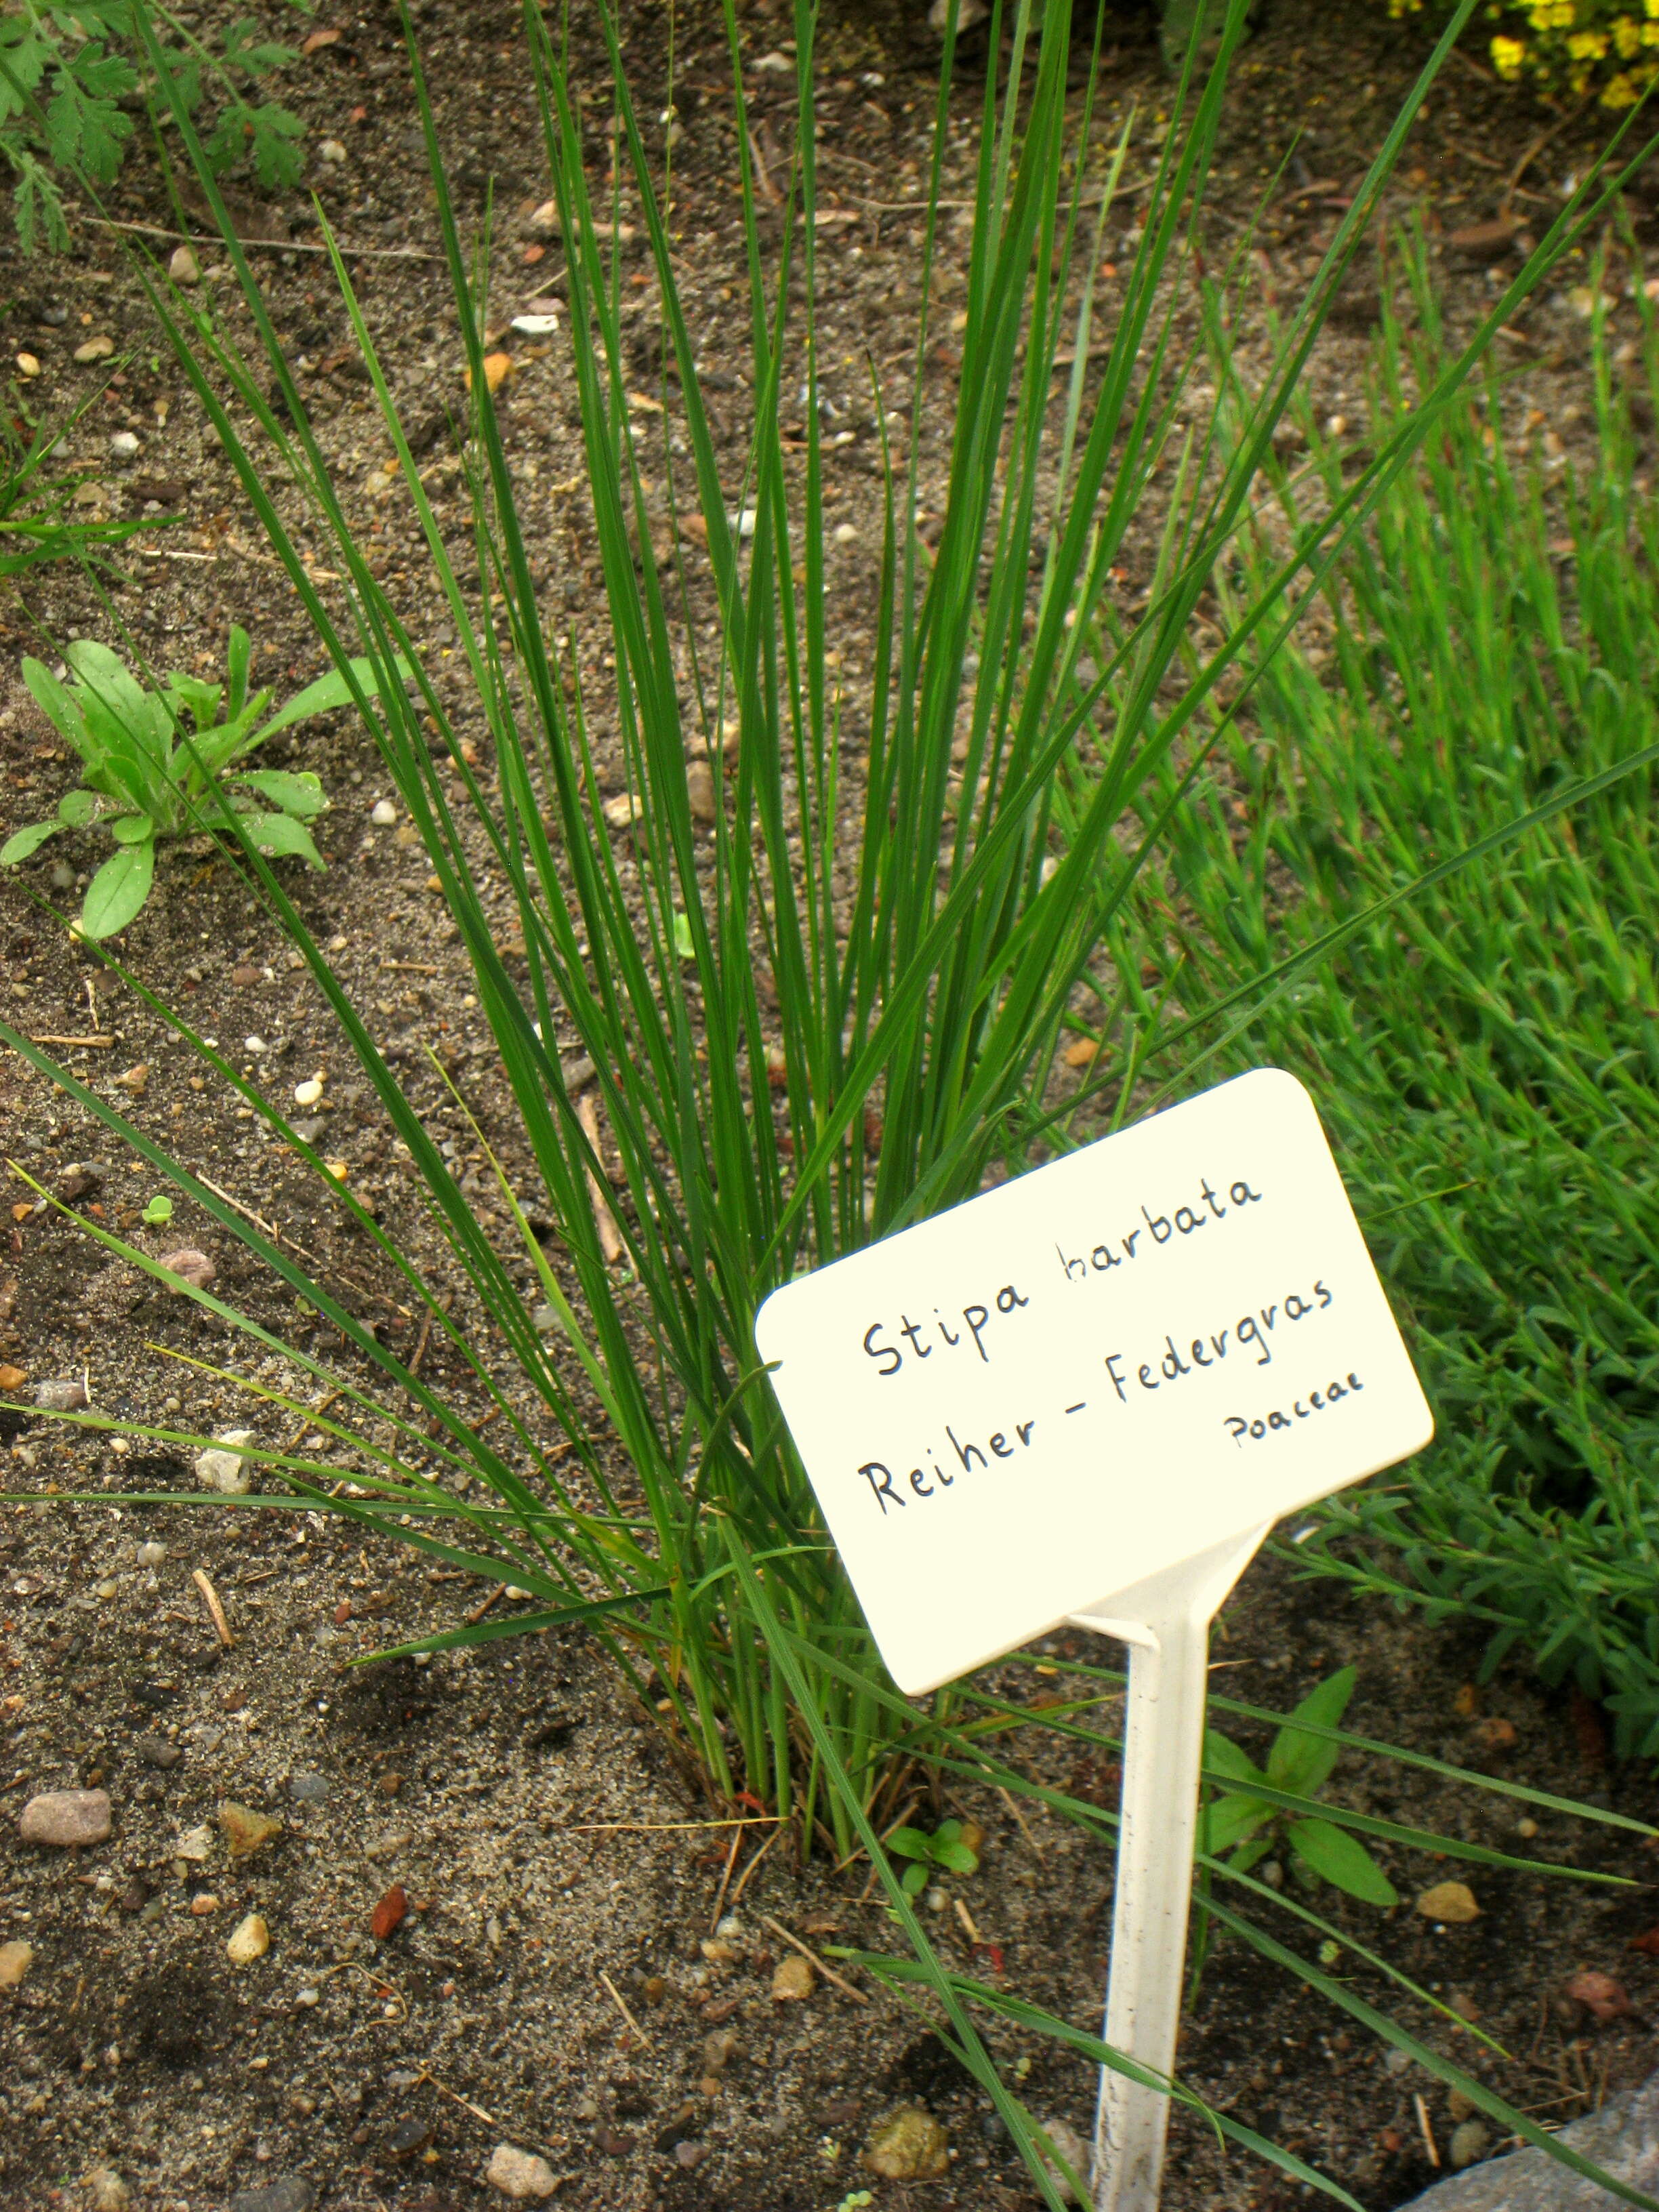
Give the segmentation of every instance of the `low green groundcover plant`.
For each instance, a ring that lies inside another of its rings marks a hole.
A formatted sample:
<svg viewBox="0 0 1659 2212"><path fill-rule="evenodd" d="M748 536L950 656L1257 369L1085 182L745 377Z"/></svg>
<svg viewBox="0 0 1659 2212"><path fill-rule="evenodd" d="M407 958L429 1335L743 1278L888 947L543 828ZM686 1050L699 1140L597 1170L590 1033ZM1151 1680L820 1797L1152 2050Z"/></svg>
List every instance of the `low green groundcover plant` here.
<svg viewBox="0 0 1659 2212"><path fill-rule="evenodd" d="M1652 956L1659 874L1653 763L1639 760L1659 735L1659 507L1638 474L1631 412L1659 390L1654 312L1635 283L1621 369L1598 319L1589 376L1595 440L1583 468L1538 442L1498 378L1444 422L1330 580L1322 641L1291 642L1267 666L1170 827L1165 860L1143 885L1141 1013L1151 1027L1243 992L1222 1020L1204 1024L1206 1079L1268 1060L1298 1073L1321 1102L1364 1227L1405 1324L1437 1417L1438 1440L1403 1473L1329 1504L1297 1555L1305 1565L1490 1626L1492 1664L1517 1643L1612 1708L1621 1753L1659 1753L1659 1624L1653 1571L1659 1523L1659 1016ZM1466 873L1364 922L1332 966L1243 990L1397 884L1548 802L1569 781L1616 770L1636 757L1637 771ZM1303 410L1306 457L1273 463L1255 530L1218 576L1224 605L1275 560L1352 473L1353 456ZM1396 274L1411 331L1390 314L1379 339L1366 434L1384 441L1437 375L1444 346L1425 270L1409 259Z"/></svg>
<svg viewBox="0 0 1659 2212"><path fill-rule="evenodd" d="M250 754L279 731L346 705L376 684L375 670L364 660L350 674L331 671L267 717L273 694L269 687L250 693L251 640L239 626L231 629L226 682L214 684L176 671L148 690L111 649L88 639L67 647L68 684L32 657L22 661L24 684L82 763L82 782L61 798L54 817L19 829L0 848L0 866L19 866L59 832L95 830L109 835L118 848L94 874L76 927L82 938L98 941L125 929L142 908L152 889L156 842L214 829L237 828L257 851L270 857L301 857L319 870L324 865L307 826L327 808L319 778L310 772L243 767Z"/></svg>

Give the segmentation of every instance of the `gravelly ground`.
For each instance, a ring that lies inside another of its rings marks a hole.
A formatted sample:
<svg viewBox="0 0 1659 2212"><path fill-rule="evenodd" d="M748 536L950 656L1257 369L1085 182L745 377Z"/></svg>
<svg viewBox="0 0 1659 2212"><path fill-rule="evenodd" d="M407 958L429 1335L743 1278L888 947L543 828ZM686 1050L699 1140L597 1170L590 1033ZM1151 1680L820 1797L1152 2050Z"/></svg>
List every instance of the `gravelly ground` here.
<svg viewBox="0 0 1659 2212"><path fill-rule="evenodd" d="M804 2002L774 2002L775 1917L815 1945L886 1939L859 1869L796 1871L775 1848L747 1881L731 1959L705 1957L732 1832L669 1826L699 1820L650 1728L580 1638L557 1636L348 1674L350 1655L453 1620L487 1595L310 1516L21 1504L0 1523L1 1937L33 1946L31 1968L0 2004L0 2207L95 2202L87 2173L108 2168L139 2205L203 2212L283 2176L304 2176L331 2212L428 2212L502 2201L479 2177L499 2140L544 2154L584 2207L824 2212L862 2182L855 2160L873 2120L919 2098L949 2127L954 2162L942 2182L877 2187L878 2203L975 2211L1030 2200L954 2064L918 2023L819 1984ZM72 345L106 330L132 356L78 435L119 512L155 501L189 518L112 605L137 641L171 665L209 665L234 618L255 632L262 679L297 684L319 661L106 236L90 228L64 263L9 265L8 339L40 356L49 404L78 391ZM867 343L901 405L915 297L914 201L929 102L928 49L902 21L848 12L826 30L825 173L849 220L827 228L829 337L844 341L847 428L830 481L853 537L832 556L831 599L851 683L867 649L876 461L860 364ZM1360 1663L1359 1729L1646 1814L1650 1783L1599 1764L1593 1719L1509 1670L1481 1702L1467 1639L1370 1613L1267 1566L1245 1583L1221 1655L1240 1693L1283 1705L1346 1658ZM1403 1908L1377 1937L1390 1957L1477 2009L1513 2057L1484 2063L1508 2094L1559 2117L1650 2066L1651 1960L1624 1948L1651 1908L1484 1876L1480 1920L1440 1934ZM1196 2087L1324 2164L1377 2212L1433 2178L1413 2094L1442 2157L1455 2117L1428 2078L1389 2073L1374 2041L1227 1950L1207 1973L1183 2055ZM117 1036L65 1056L99 1087L144 1064L132 1115L312 1252L354 1309L410 1337L370 1255L131 994L110 986L9 887L1 916L10 1012L32 1035ZM459 951L435 918L422 853L368 820L379 771L360 733L338 725L271 757L317 769L338 803L323 833L331 872L295 890L356 994L401 1047L422 1111L447 1110L415 1048L444 1046L490 1134L495 1102ZM244 1393L167 1353L283 1379L51 1214L4 1224L3 1356L34 1383L84 1374L98 1409L137 1424L210 1429L250 1417ZM323 1133L401 1235L420 1221L383 1129L346 1078L310 987L226 866L179 853L125 948L144 979L233 1049L258 1035L278 1081L330 1068ZM1261 234L1268 278L1291 288L1305 270L1419 52L1404 30L1346 27L1285 0L1244 58L1221 161L1221 233L1256 204L1298 122L1309 126ZM1074 1834L1037 1819L1030 1841L996 1799L963 1802L988 1832L985 1868L960 1893L1012 1986L1086 2020L1102 1974L1107 1873ZM318 175L348 237L424 252L428 210L391 13L362 11L307 69L295 100L349 158ZM447 641L344 329L315 257L274 250L259 264L343 488L441 665ZM747 410L717 26L681 19L682 204L688 293L735 465ZM1492 216L1504 180L1550 122L1461 71L1439 93L1395 204L1423 209L1454 325L1489 295L1487 252L1449 242ZM435 0L417 13L463 196L515 210L540 197L514 11ZM550 603L602 690L603 634L567 362L524 345L506 414L516 465L548 488L537 547ZM83 1202L141 1241L207 1244L225 1294L281 1328L294 1318L242 1253L184 1210L162 1237L137 1221L151 1183L10 1059L0 1065L0 1134L32 1175L93 1156L106 1171ZM367 311L460 529L445 420L459 379L451 313L429 262L360 262ZM1585 402L1583 328L1565 285L1518 319L1508 355L1517 434L1568 440ZM188 1475L165 1448L115 1449L6 1414L15 1490L172 1486ZM1354 1768L1355 1802L1514 1847L1513 1814L1395 1770ZM66 773L51 735L9 674L0 723L8 829L51 807ZM1170 2212L1304 2201L1180 2122ZM113 635L111 613L72 579L46 576L0 607L7 670L46 635ZM73 1856L20 1844L14 1814L38 1790L106 1787L115 1805L112 1840ZM1316 404L1356 416L1370 298L1358 279L1312 374ZM1083 2070L1003 2036L1038 2109L1087 2120ZM1103 129L1133 99L1155 118L1164 88L1143 33L1131 24L1114 64ZM1650 1860L1547 1820L1535 1848L1641 1877ZM1560 1992L1585 1966L1622 1976L1635 2009L1601 2026ZM1583 144L1567 131L1528 168L1516 208L1538 221ZM500 258L501 310L557 289L556 253L529 263L516 239ZM216 1822L227 1799L281 1819L282 1836L232 1864ZM249 1911L269 1922L270 1954L234 1969L224 1942ZM787 81L760 72L758 143L785 129ZM646 10L629 18L634 61L659 69L660 28ZM772 50L788 26L758 8L743 16L751 58ZM964 1967L991 1963L948 1907L940 1940ZM256 217L290 247L307 242L299 201ZM223 1602L235 1644L222 1650L192 1575L200 1568ZM124 216L167 224L167 203L135 176ZM384 1941L370 1932L376 1904L398 1886L410 1911ZM126 470L104 467L104 439L125 428L143 442ZM1085 1795L1115 1784L1085 1762L1052 1770ZM926 370L944 394L954 363L943 343ZM745 1880L763 1829L740 1845L730 1887ZM179 1859L180 1840L205 1826L208 1856ZM1445 1873L1397 1863L1402 1890ZM460 1392L436 1345L426 1373ZM738 2039L716 2074L707 2038ZM640 374L653 368L642 297Z"/></svg>

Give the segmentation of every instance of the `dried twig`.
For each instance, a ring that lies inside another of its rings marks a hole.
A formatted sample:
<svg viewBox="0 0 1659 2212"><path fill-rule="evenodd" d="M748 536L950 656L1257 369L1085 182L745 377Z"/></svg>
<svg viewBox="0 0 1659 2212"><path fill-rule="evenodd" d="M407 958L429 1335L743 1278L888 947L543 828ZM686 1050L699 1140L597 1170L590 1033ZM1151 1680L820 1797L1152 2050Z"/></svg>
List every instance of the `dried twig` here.
<svg viewBox="0 0 1659 2212"><path fill-rule="evenodd" d="M626 2024L647 2049L654 2048L653 2039L635 2018L608 1975L604 1970L599 1969L599 1977Z"/></svg>
<svg viewBox="0 0 1659 2212"><path fill-rule="evenodd" d="M477 1625L504 1595L508 1585L498 1583L482 1601L467 1613L466 1618L468 1625Z"/></svg>
<svg viewBox="0 0 1659 2212"><path fill-rule="evenodd" d="M1017 1822L1027 1844L1039 1860L1042 1860L1045 1855L1017 1801L1006 1788L997 1784L997 1792Z"/></svg>
<svg viewBox="0 0 1659 2212"><path fill-rule="evenodd" d="M738 1855L743 1841L744 1831L740 1828L734 1831L710 1920L710 1935L714 1934L717 1928Z"/></svg>
<svg viewBox="0 0 1659 2212"><path fill-rule="evenodd" d="M564 1832L660 1832L700 1830L732 1826L742 1828L756 1825L775 1824L781 1816L757 1815L717 1819L657 1822L638 1821L620 1821L570 1825L563 1829Z"/></svg>
<svg viewBox="0 0 1659 2212"><path fill-rule="evenodd" d="M754 1855L743 1869L731 1899L732 1908L735 1911L748 1882L768 1853L787 1830L781 1824Z"/></svg>
<svg viewBox="0 0 1659 2212"><path fill-rule="evenodd" d="M149 223L88 217L94 227L161 238L216 248L226 243L220 233L192 234ZM344 257L442 261L444 256L429 251L410 247L376 248L350 245L337 239L335 244ZM290 240L270 240L238 237L235 241L240 247L313 254L325 254L331 250L326 244Z"/></svg>
<svg viewBox="0 0 1659 2212"><path fill-rule="evenodd" d="M201 1594L221 1644L227 1650L234 1646L234 1638L229 1627L222 1603L213 1585L204 1570L198 1568L193 1571L192 1578Z"/></svg>
<svg viewBox="0 0 1659 2212"><path fill-rule="evenodd" d="M623 1255L624 1246L613 1214L599 1180L590 1166L586 1171L603 1255L607 1264L612 1264ZM584 1094L577 1103L578 1121L596 1158L602 1158L597 1107L591 1095Z"/></svg>
<svg viewBox="0 0 1659 2212"><path fill-rule="evenodd" d="M39 1045L67 1048L112 1049L117 1040L113 1034L78 1036L77 1036L31 1035L30 1042Z"/></svg>
<svg viewBox="0 0 1659 2212"><path fill-rule="evenodd" d="M1413 2100L1422 2140L1431 2165L1437 2170L1440 2169L1443 2162L1431 2126L1425 2102L1420 2092L1413 2092Z"/></svg>
<svg viewBox="0 0 1659 2212"><path fill-rule="evenodd" d="M869 1996L849 1984L833 1969L809 1946L770 1915L761 1915L762 1923L814 1964L826 1979L859 2003L868 2005L871 2002Z"/></svg>

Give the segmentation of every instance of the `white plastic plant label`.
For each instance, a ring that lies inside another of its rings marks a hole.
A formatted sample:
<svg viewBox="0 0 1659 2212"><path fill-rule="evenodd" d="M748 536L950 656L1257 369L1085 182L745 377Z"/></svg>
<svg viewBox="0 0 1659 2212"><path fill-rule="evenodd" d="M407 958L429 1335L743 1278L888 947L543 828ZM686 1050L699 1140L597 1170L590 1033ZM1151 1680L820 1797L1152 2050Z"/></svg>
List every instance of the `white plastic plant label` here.
<svg viewBox="0 0 1659 2212"><path fill-rule="evenodd" d="M892 1678L908 1693L932 1688L1170 1568L1406 1457L1430 1441L1433 1423L1307 1091L1288 1073L1265 1068L1235 1079L781 1288L759 1311L756 1340L828 1524Z"/></svg>

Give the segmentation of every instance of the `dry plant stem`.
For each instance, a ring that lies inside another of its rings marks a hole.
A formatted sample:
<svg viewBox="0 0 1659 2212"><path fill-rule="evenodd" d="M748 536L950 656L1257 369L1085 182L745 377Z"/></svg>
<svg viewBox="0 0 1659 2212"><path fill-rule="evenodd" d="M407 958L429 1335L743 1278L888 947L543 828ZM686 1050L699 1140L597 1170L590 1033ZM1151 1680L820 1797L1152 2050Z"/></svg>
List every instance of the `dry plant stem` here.
<svg viewBox="0 0 1659 2212"><path fill-rule="evenodd" d="M872 2001L867 1995L855 1988L826 1964L819 1954L770 1915L761 1915L762 1923L812 1963L826 1979L858 2003L868 2005Z"/></svg>
<svg viewBox="0 0 1659 2212"><path fill-rule="evenodd" d="M204 1570L198 1568L193 1571L192 1578L201 1594L221 1644L227 1650L234 1647L234 1638L229 1627L222 1603L211 1582Z"/></svg>
<svg viewBox="0 0 1659 2212"><path fill-rule="evenodd" d="M624 1246L611 1207L599 1182L590 1167L587 1171L587 1181L602 1251L607 1264L613 1264L623 1255ZM596 1157L600 1157L600 1137L597 1106L591 1093L585 1093L578 1102L576 1117Z"/></svg>
<svg viewBox="0 0 1659 2212"><path fill-rule="evenodd" d="M654 2048L653 2040L635 2019L609 1976L604 1970L600 1969L598 1976L625 2022L644 2047L647 2049Z"/></svg>
<svg viewBox="0 0 1659 2212"><path fill-rule="evenodd" d="M743 1839L743 1830L738 1829L733 1834L710 1917L710 1935L714 1935L718 1926L727 1891Z"/></svg>
<svg viewBox="0 0 1659 2212"><path fill-rule="evenodd" d="M219 234L194 234L149 223L116 221L109 218L88 217L94 226L118 232L157 237L216 249L225 242ZM444 256L417 248L375 248L349 246L337 241L339 251L349 258L410 260L441 262ZM243 251L252 249L325 255L331 250L327 245L306 241L238 237L237 243Z"/></svg>
<svg viewBox="0 0 1659 2212"><path fill-rule="evenodd" d="M735 1826L739 1829L756 1825L774 1825L779 1816L758 1815L732 1819L720 1819L660 1822L622 1821L569 1825L556 1832L646 1832L694 1831Z"/></svg>
<svg viewBox="0 0 1659 2212"><path fill-rule="evenodd" d="M1433 2136L1425 2099L1420 2092L1413 2092L1413 2102L1426 2155L1431 2166L1438 2171L1443 2162Z"/></svg>
<svg viewBox="0 0 1659 2212"><path fill-rule="evenodd" d="M1006 1789L998 1784L997 1793L1015 1820L1027 1844L1036 1858L1041 1861L1046 1857L1042 1847L1017 1802Z"/></svg>
<svg viewBox="0 0 1659 2212"><path fill-rule="evenodd" d="M741 1900L744 1891L754 1874L772 1848L787 1830L780 1825L742 1869L731 1899L732 1909L735 1911Z"/></svg>

